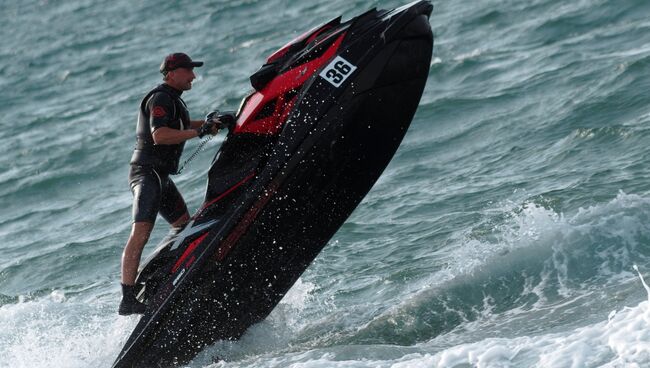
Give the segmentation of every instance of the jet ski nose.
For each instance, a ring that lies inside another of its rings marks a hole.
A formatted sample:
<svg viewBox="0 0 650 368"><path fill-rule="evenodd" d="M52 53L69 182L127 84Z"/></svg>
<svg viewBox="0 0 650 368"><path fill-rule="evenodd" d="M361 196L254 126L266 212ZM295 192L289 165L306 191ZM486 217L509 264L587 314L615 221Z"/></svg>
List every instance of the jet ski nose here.
<svg viewBox="0 0 650 368"><path fill-rule="evenodd" d="M403 39L416 38L420 37L429 38L433 38L432 30L429 24L429 19L427 14L423 13L414 18L400 33L399 37Z"/></svg>
<svg viewBox="0 0 650 368"><path fill-rule="evenodd" d="M391 13L390 11L390 16L401 13L406 12L412 12L418 15L424 15L428 18L431 14L433 10L433 5L428 1L422 0L418 0L395 9Z"/></svg>
<svg viewBox="0 0 650 368"><path fill-rule="evenodd" d="M429 18L433 10L433 6L431 2L419 0L412 3L408 4L404 6L405 8L410 9L412 8L416 13L417 14L425 15Z"/></svg>
<svg viewBox="0 0 650 368"><path fill-rule="evenodd" d="M425 14L429 18L433 10L433 4L429 3L425 3L422 10L422 14Z"/></svg>

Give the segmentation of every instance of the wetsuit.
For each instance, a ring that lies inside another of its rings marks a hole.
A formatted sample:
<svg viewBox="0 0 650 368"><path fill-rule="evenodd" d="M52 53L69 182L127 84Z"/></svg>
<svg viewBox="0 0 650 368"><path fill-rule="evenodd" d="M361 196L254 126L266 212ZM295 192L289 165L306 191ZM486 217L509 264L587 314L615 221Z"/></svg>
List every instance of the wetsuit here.
<svg viewBox="0 0 650 368"><path fill-rule="evenodd" d="M139 116L137 124L137 137L136 146L131 161L129 180L134 199L133 206L133 222L147 222L154 223L158 212L168 223L173 223L187 212L187 207L181 195L169 176L177 171L184 144L155 145L151 134L157 129L163 127L182 130L190 128L190 120L186 105L181 98L181 92L163 83L149 92L141 102Z"/></svg>

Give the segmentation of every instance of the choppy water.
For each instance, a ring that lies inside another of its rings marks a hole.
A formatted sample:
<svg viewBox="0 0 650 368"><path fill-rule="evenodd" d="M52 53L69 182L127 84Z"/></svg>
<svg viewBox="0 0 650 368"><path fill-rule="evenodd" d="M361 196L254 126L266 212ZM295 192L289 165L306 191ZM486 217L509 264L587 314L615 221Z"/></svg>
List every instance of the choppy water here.
<svg viewBox="0 0 650 368"><path fill-rule="evenodd" d="M482 1L436 1L431 22L436 39L429 80L414 122L394 160L366 199L269 318L236 342L219 343L191 363L193 367L638 367L650 366L650 301L633 264L644 275L650 275L650 17L650 2L639 0L490 0ZM160 80L157 68L164 54L180 50L206 62L186 100L195 118L216 107L233 109L249 88L247 78L270 52L305 30L341 14L347 19L374 6L390 8L404 4L398 1L193 1L188 3L147 1L0 1L0 292L0 367L109 367L137 320L117 316L119 258L129 230L131 197L126 180L139 98ZM192 210L198 207L203 196L207 166L218 146L219 138L176 181ZM156 243L167 229L160 220L150 243ZM225 362L211 363L212 354L226 358Z"/></svg>

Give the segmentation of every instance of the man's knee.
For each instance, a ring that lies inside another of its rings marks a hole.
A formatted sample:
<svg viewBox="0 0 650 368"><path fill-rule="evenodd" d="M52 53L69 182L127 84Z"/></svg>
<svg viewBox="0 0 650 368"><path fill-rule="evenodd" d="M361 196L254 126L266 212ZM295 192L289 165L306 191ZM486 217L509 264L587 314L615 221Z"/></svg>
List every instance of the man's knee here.
<svg viewBox="0 0 650 368"><path fill-rule="evenodd" d="M187 211L176 220L172 223L171 222L171 226L175 227L179 227L184 225L189 221L190 217L188 212Z"/></svg>

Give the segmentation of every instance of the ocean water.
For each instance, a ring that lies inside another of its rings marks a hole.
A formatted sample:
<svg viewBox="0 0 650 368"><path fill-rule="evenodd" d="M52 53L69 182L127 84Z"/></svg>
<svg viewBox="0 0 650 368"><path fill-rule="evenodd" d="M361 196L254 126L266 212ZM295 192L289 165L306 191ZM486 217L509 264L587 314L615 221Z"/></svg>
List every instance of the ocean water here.
<svg viewBox="0 0 650 368"><path fill-rule="evenodd" d="M272 314L237 342L219 342L194 359L190 367L365 367L650 367L650 297L642 278L650 275L650 4L644 0L483 0L479 1L435 1L431 22L436 40L428 82L414 121L395 158L366 198ZM138 318L118 316L120 255L130 227L131 198L127 178L139 99L161 79L156 69L165 54L181 50L205 62L191 91L184 96L195 119L214 108L234 109L250 87L247 79L270 53L303 31L342 14L345 20L372 7L391 8L405 4L400 1L197 0L193 2L0 0L0 367L110 367ZM193 212L204 195L207 167L220 142L220 136L175 180ZM168 230L160 219L145 254ZM196 148L198 141L186 145L186 156Z"/></svg>

